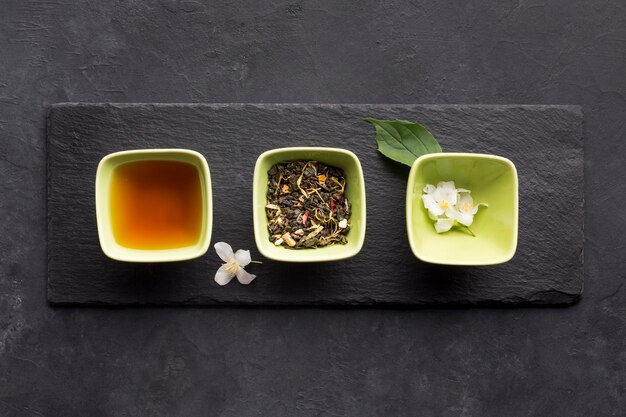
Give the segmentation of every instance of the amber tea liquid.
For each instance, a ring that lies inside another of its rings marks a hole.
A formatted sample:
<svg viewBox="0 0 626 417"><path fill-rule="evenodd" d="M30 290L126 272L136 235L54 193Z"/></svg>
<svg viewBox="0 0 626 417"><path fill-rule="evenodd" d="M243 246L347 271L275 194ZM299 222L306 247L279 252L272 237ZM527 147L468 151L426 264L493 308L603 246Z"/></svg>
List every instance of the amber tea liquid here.
<svg viewBox="0 0 626 417"><path fill-rule="evenodd" d="M199 240L202 224L202 193L199 174L195 166L187 163L175 161L136 161L118 166L113 173L111 188L111 218L114 237L118 244L128 248L149 250L170 249L194 245Z"/></svg>

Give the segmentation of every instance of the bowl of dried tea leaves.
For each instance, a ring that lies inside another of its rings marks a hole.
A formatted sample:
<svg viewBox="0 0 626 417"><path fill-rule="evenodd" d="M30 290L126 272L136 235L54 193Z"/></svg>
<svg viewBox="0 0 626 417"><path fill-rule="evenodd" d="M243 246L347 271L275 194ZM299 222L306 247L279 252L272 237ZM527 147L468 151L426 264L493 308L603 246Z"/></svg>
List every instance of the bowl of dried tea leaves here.
<svg viewBox="0 0 626 417"><path fill-rule="evenodd" d="M341 260L357 255L363 245L366 221L365 209L365 189L363 173L359 160L353 152L337 148L300 147L270 150L260 155L256 162L253 184L253 205L255 240L259 253L270 259L287 262L317 262Z"/></svg>

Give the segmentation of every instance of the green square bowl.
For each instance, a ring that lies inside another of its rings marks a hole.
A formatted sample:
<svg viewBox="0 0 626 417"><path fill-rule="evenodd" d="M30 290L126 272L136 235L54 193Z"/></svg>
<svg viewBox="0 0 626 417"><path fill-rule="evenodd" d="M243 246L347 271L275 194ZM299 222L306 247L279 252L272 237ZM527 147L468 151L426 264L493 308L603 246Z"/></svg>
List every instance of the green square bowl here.
<svg viewBox="0 0 626 417"><path fill-rule="evenodd" d="M419 157L413 164L409 175L406 198L406 210L407 230L410 246L415 256L423 261L436 264L477 266L499 264L509 261L516 251L518 231L518 179L515 166L509 159L492 155L464 153L434 153ZM441 181L454 181L457 188L469 189L476 204L483 202L488 204L487 208L481 207L475 217L471 228L476 237L454 227L451 231L439 234L435 231L434 222L430 219L422 201L423 188L428 184L436 185Z"/></svg>
<svg viewBox="0 0 626 417"><path fill-rule="evenodd" d="M208 165L204 157L199 153L191 150L181 149L146 149L124 151L106 155L100 162L97 169L95 185L96 207L96 213L99 239L102 250L108 257L116 260L130 262L163 262L182 261L196 258L205 254L209 246L212 228L212 196L210 174ZM113 231L111 213L111 185L115 170L120 166L128 163L141 161L177 161L193 165L197 170L201 190L202 212L201 226L198 239L193 245L168 249L148 250L125 247L117 242Z"/></svg>
<svg viewBox="0 0 626 417"><path fill-rule="evenodd" d="M255 167L253 183L253 211L254 229L256 245L260 253L265 257L273 260L287 262L314 262L335 261L352 257L360 251L364 241L366 225L366 203L364 177L360 162L355 154L347 150L335 148L311 147L296 147L292 148L283 148L267 151L258 157ZM295 160L312 160L342 169L346 178L346 196L352 207L350 219L351 227L347 235L347 243L318 248L296 250L274 245L269 239L268 222L265 209L267 202L266 195L268 191L268 171L274 164Z"/></svg>

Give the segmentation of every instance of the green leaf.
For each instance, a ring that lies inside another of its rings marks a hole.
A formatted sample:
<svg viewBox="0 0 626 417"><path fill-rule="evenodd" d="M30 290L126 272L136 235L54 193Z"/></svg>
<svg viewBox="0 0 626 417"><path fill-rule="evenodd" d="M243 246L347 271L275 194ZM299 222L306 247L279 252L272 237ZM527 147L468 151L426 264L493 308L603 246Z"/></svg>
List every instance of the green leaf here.
<svg viewBox="0 0 626 417"><path fill-rule="evenodd" d="M403 120L380 120L372 118L367 118L364 120L374 125L376 132L376 141L378 145L378 150L384 155L391 159L409 166L420 156L430 153L437 153L443 151L437 141L425 127L419 124Z"/></svg>

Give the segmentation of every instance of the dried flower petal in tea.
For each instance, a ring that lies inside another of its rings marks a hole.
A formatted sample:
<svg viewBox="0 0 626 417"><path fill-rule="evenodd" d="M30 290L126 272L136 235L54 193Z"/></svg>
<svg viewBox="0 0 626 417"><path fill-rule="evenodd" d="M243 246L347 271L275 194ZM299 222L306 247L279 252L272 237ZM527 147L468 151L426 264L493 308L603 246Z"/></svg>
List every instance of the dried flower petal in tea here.
<svg viewBox="0 0 626 417"><path fill-rule="evenodd" d="M346 235L350 229L350 214L351 206L345 195L346 181L343 171L338 168L325 165L316 161L306 161L298 160L276 164L268 170L268 189L266 210L270 239L275 245L293 249L314 248L347 243Z"/></svg>

